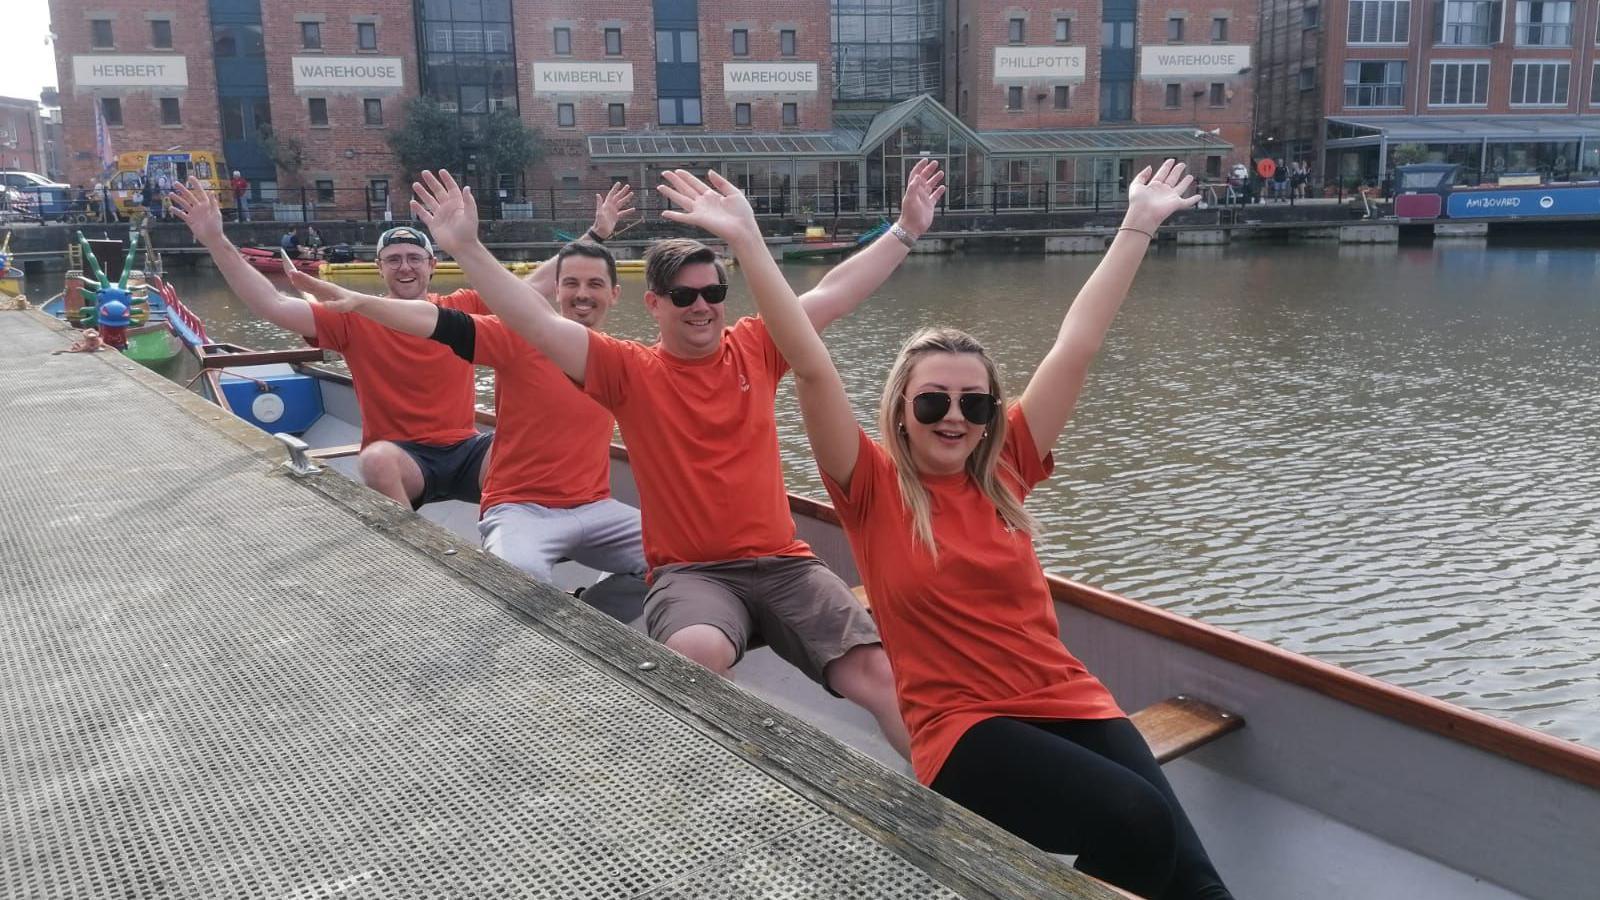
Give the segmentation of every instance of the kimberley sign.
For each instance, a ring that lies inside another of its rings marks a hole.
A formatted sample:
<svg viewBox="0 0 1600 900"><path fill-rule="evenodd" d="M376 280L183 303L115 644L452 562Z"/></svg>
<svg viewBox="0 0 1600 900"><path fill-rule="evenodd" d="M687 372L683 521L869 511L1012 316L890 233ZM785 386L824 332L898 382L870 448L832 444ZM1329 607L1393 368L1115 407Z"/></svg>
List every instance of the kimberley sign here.
<svg viewBox="0 0 1600 900"><path fill-rule="evenodd" d="M1142 48L1140 73L1142 77L1232 76L1251 66L1251 49L1249 45L1203 45L1199 46L1163 46Z"/></svg>
<svg viewBox="0 0 1600 900"><path fill-rule="evenodd" d="M402 60L396 57L291 57L294 88L298 90L379 89L400 89L404 88Z"/></svg>
<svg viewBox="0 0 1600 900"><path fill-rule="evenodd" d="M1057 81L1083 79L1086 55L1083 47L1042 46L1038 47L996 47L994 53L994 79L996 83L1041 80Z"/></svg>
<svg viewBox="0 0 1600 900"><path fill-rule="evenodd" d="M818 89L818 66L814 63L725 63L724 67L724 93L771 93L798 92L815 93Z"/></svg>
<svg viewBox="0 0 1600 900"><path fill-rule="evenodd" d="M186 87L188 83L186 57L168 54L143 56L121 55L82 55L73 57L74 84L76 88Z"/></svg>
<svg viewBox="0 0 1600 900"><path fill-rule="evenodd" d="M631 93L633 89L633 68L631 63L555 63L537 62L532 65L533 77L533 90L537 93Z"/></svg>

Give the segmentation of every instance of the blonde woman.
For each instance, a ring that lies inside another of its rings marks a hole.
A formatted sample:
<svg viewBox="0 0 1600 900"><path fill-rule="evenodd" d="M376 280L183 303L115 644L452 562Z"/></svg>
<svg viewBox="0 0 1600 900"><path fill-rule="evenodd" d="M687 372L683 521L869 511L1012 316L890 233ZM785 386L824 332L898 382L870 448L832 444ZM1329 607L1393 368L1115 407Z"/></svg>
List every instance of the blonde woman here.
<svg viewBox="0 0 1600 900"><path fill-rule="evenodd" d="M900 708L911 735L913 767L921 782L1048 851L1076 855L1078 868L1145 897L1230 897L1146 744L1105 688L1062 646L1047 584L1031 543L1034 522L1021 506L1024 496L1052 469L1051 449L1073 410L1090 366L1159 225L1173 212L1195 205L1185 167L1168 159L1156 172L1146 168L1129 186L1129 210L1105 257L1069 309L1054 345L1019 400L1007 406L996 367L975 338L953 329L924 329L905 344L891 371L879 412L880 443L858 427L833 361L763 245L749 202L732 185L712 172L710 186L684 171L666 173L659 191L681 209L663 215L716 233L736 252L771 336L792 367L812 449L844 523L894 671Z"/></svg>

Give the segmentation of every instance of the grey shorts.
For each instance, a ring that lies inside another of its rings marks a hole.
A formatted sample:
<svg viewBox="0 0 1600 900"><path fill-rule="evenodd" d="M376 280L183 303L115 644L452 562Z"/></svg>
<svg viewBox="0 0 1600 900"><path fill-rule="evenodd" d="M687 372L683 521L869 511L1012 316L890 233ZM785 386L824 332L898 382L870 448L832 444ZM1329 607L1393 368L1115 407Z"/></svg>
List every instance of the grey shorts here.
<svg viewBox="0 0 1600 900"><path fill-rule="evenodd" d="M480 473L492 443L492 433L484 432L454 444L444 445L431 445L408 441L392 441L415 461L423 475L423 491L413 502L413 510L428 503L451 499L474 503L481 500Z"/></svg>
<svg viewBox="0 0 1600 900"><path fill-rule="evenodd" d="M764 557L723 562L670 565L656 569L644 611L649 636L661 642L688 625L705 624L719 628L736 648L736 661L761 640L816 682L826 687L825 668L856 646L881 644L874 621L840 578L817 559L808 557Z"/></svg>
<svg viewBox="0 0 1600 900"><path fill-rule="evenodd" d="M571 508L550 508L531 503L509 503L496 505L485 512L478 525L485 550L507 560L537 580L552 581L554 565L564 557L603 572L642 575L646 568L642 544L640 511L612 498L607 498Z"/></svg>

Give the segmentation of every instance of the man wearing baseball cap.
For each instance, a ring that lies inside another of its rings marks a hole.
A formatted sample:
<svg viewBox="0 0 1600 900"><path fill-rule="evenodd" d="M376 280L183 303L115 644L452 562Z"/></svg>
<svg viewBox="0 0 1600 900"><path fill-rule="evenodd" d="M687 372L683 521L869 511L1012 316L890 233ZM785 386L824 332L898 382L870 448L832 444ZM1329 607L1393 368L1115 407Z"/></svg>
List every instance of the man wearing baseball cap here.
<svg viewBox="0 0 1600 900"><path fill-rule="evenodd" d="M316 301L280 293L266 276L247 263L223 232L222 215L215 198L194 180L174 188L175 210L212 257L229 286L255 315L302 336L312 345L340 353L350 369L362 418L362 449L357 460L362 479L369 487L413 508L445 498L478 503L491 437L476 430L474 366L444 344L391 330L362 315L332 311ZM403 225L384 232L377 242L377 265L389 299L421 300L469 314L489 315L477 292L466 288L442 296L427 290L437 262L429 237L419 229ZM610 236L619 217L628 210L632 191L619 185L598 204L592 233L603 239ZM536 289L553 296L556 288L555 265L540 265L527 279Z"/></svg>

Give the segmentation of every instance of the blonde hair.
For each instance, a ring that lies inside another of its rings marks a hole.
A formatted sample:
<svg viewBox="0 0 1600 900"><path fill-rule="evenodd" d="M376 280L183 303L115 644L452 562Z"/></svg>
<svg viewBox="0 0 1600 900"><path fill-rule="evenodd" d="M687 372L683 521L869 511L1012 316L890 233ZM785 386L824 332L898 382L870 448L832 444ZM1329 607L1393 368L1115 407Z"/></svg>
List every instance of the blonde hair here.
<svg viewBox="0 0 1600 900"><path fill-rule="evenodd" d="M974 354L983 362L989 381L989 390L998 399L998 413L966 461L965 470L992 503L1008 528L1032 535L1038 523L1024 508L1022 503L1001 481L1002 464L1010 472L1010 465L1001 463L1000 456L1006 437L1005 397L997 368L977 339L965 332L949 327L923 328L906 341L891 368L879 408L879 428L882 439L897 472L903 506L911 515L913 541L922 543L937 560L937 549L933 537L931 507L928 492L920 481L904 426L907 394L912 370L918 360L932 353Z"/></svg>

